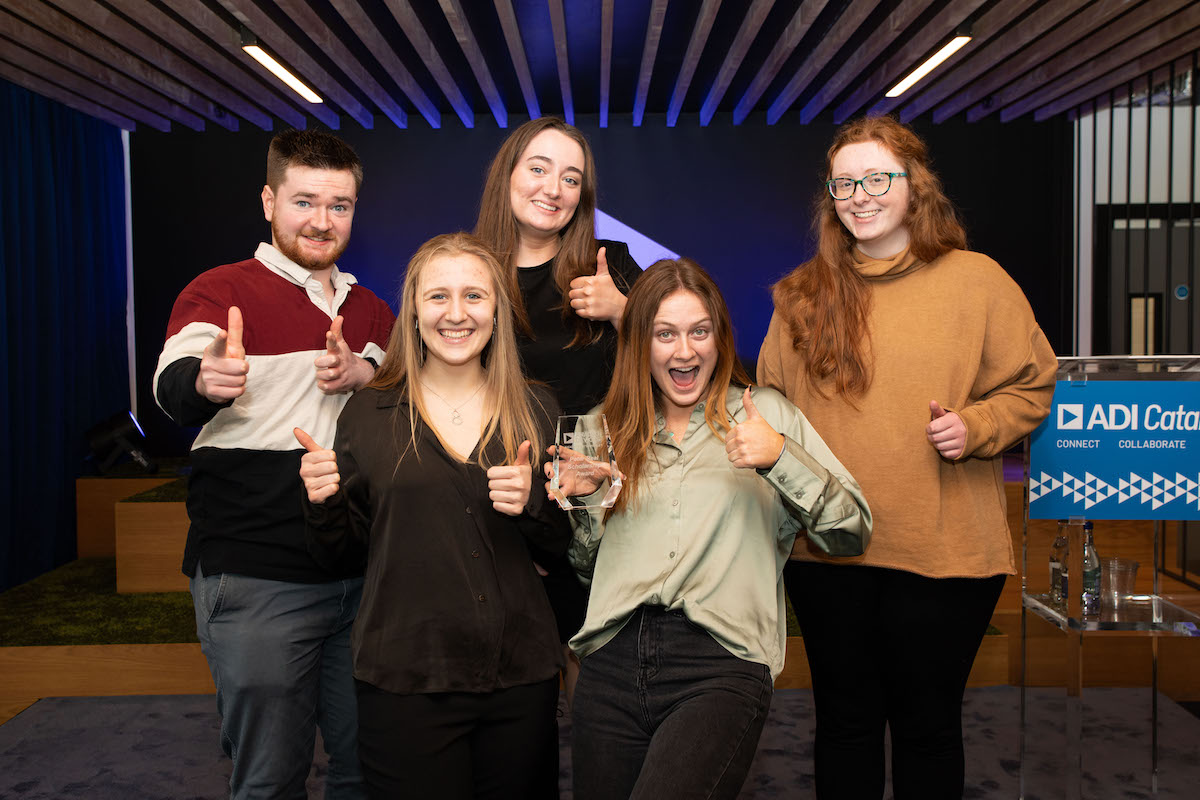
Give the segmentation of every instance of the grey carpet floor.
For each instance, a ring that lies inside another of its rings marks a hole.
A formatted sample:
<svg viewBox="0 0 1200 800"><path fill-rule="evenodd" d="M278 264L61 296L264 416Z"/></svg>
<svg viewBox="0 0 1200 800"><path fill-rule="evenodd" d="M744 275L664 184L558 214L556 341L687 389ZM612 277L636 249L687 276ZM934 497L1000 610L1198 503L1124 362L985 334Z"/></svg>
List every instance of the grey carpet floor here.
<svg viewBox="0 0 1200 800"><path fill-rule="evenodd" d="M218 723L212 696L141 696L96 698L51 698L40 701L0 727L0 800L56 800L75 797L90 800L206 800L227 797L229 763L218 748ZM1084 697L1083 798L1131 800L1151 797L1148 689L1088 689ZM968 690L963 714L967 769L966 798L1018 798L1020 773L1019 690L1008 686ZM776 694L760 746L741 798L808 798L812 796L812 693L802 690L781 690ZM1029 704L1029 760L1026 772L1026 798L1033 800L1063 797L1065 699L1061 691L1039 690ZM1159 705L1160 759L1158 797L1194 800L1200 796L1200 719L1163 697ZM570 798L569 714L561 719L563 799ZM308 783L311 798L322 797L324 758L318 754Z"/></svg>

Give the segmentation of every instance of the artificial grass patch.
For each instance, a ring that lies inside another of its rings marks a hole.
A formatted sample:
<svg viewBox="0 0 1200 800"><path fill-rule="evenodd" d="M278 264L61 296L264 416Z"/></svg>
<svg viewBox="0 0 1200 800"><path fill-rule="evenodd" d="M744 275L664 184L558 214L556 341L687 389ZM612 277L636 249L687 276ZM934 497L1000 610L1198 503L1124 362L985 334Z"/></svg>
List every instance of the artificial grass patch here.
<svg viewBox="0 0 1200 800"><path fill-rule="evenodd" d="M190 594L185 592L117 594L115 588L115 558L77 560L0 594L0 646L34 646L112 644L142 644L196 642L194 611ZM787 636L802 635L789 599L786 605ZM1002 634L993 626L988 626L987 635Z"/></svg>
<svg viewBox="0 0 1200 800"><path fill-rule="evenodd" d="M116 594L115 558L77 560L0 594L0 646L28 646L167 643L196 642L195 619L190 594L185 592Z"/></svg>
<svg viewBox="0 0 1200 800"><path fill-rule="evenodd" d="M185 502L187 498L187 477L182 477L175 480L130 496L120 501L132 503L153 502Z"/></svg>

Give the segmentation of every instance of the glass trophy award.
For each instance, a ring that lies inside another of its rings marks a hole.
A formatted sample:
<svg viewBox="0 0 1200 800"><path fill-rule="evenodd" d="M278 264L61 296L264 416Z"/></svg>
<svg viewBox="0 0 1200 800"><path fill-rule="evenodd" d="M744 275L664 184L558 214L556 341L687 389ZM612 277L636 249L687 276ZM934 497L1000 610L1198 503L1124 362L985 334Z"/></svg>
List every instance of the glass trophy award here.
<svg viewBox="0 0 1200 800"><path fill-rule="evenodd" d="M557 423L550 494L563 510L611 508L617 500L622 487L622 478L617 466L606 417L602 414L560 416Z"/></svg>

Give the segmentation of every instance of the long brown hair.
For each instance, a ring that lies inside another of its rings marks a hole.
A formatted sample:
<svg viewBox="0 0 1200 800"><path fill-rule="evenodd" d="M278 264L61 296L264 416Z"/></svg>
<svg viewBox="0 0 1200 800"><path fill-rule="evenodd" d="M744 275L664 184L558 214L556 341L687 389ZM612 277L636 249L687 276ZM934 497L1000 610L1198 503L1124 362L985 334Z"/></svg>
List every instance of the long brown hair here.
<svg viewBox="0 0 1200 800"><path fill-rule="evenodd" d="M849 397L863 394L871 382L867 320L870 308L870 295L867 283L856 271L851 253L856 241L839 219L833 198L822 184L815 205L815 226L818 242L816 255L771 287L776 310L789 326L793 347L804 352L809 383L820 394L822 384L830 381L837 394ZM931 165L925 143L912 129L889 116L859 118L839 128L826 155L824 180L831 178L833 157L846 145L875 141L898 159L907 175L909 201L904 222L910 236L909 249L919 260L930 262L953 249L966 249L966 234Z"/></svg>
<svg viewBox="0 0 1200 800"><path fill-rule="evenodd" d="M737 357L729 312L719 288L701 266L686 257L676 260L660 260L646 269L629 293L620 328L613 380L602 408L610 424L617 464L626 477L624 487L610 514L624 510L636 496L638 483L644 474L655 431L656 412L662 400L660 390L651 376L650 354L655 318L662 303L668 296L680 291L691 292L701 301L709 315L716 344L717 361L704 399L706 423L714 435L721 437L732 428L725 398L730 385L748 386L752 383Z"/></svg>
<svg viewBox="0 0 1200 800"><path fill-rule="evenodd" d="M544 447L533 413L534 399L523 376L514 334L512 304L499 262L487 245L471 234L459 232L437 236L422 245L409 262L403 285L399 313L388 342L385 358L368 387L384 390L399 390L407 404L410 423L410 442L417 440L416 421L418 415L435 434L448 452L453 452L432 423L419 391L412 390L424 360L422 340L417 328L417 306L421 275L433 259L466 255L476 258L485 265L495 288L496 307L495 320L490 340L483 352L485 367L484 415L485 425L479 443L480 467L491 466L486 456L487 444L498 435L504 446L506 463L512 463L522 442L527 439L531 442L530 461L535 470Z"/></svg>
<svg viewBox="0 0 1200 800"><path fill-rule="evenodd" d="M593 230L597 191L594 157L586 137L575 127L556 117L539 117L518 127L502 145L489 166L480 202L480 209L474 233L494 250L501 262L514 304L514 311L519 329L532 339L533 333L523 299L519 291L515 258L519 242L519 234L510 198L511 175L533 138L547 130L558 131L579 145L583 152L584 160L579 202L571 219L560 233L560 248L554 262L553 277L562 297L561 315L565 326L575 331L569 347L598 341L604 327L574 313L567 298L571 281L578 277L595 275L597 246Z"/></svg>

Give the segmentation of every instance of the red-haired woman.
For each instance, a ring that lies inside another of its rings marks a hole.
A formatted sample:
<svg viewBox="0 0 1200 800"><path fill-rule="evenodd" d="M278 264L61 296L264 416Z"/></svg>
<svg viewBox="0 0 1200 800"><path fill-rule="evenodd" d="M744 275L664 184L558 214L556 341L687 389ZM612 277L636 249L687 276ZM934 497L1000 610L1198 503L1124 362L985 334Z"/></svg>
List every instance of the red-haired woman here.
<svg viewBox="0 0 1200 800"><path fill-rule="evenodd" d="M728 311L715 283L696 263L684 260L657 262L631 290L621 326L614 379L602 409L610 421L617 463L625 475L625 485L611 512L573 511L572 562L592 586L585 623L570 644L583 662L573 708L573 769L576 800L682 797L736 798L749 769L772 696L773 680L782 669L786 636L781 570L801 529L816 547L834 557L861 554L870 532L870 513L855 482L798 410L775 390L751 388L736 356ZM576 485L574 493L608 488Z"/></svg>
<svg viewBox="0 0 1200 800"><path fill-rule="evenodd" d="M865 556L835 563L811 548L799 547L785 571L787 588L800 622L813 678L816 712L816 779L819 798L881 798L884 788L884 728L890 726L895 798L961 798L964 784L960 709L966 679L1013 560L1005 509L1001 453L1035 427L1049 412L1056 359L1019 287L994 260L965 249L964 231L930 164L925 145L912 130L887 116L858 120L840 128L828 152L818 209L818 253L778 283L773 290L775 310L758 362L759 381L780 390L808 416L859 480L872 506L875 535Z"/></svg>

